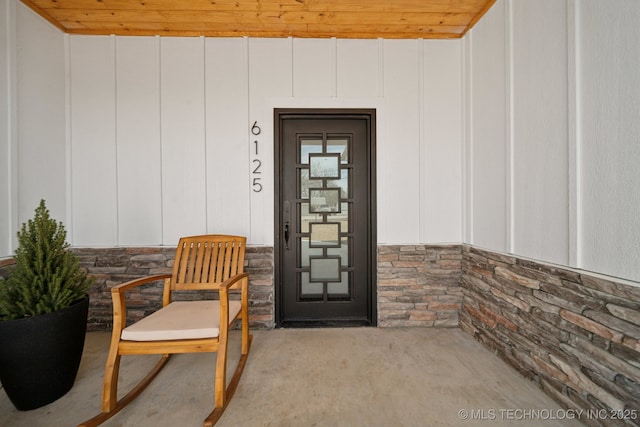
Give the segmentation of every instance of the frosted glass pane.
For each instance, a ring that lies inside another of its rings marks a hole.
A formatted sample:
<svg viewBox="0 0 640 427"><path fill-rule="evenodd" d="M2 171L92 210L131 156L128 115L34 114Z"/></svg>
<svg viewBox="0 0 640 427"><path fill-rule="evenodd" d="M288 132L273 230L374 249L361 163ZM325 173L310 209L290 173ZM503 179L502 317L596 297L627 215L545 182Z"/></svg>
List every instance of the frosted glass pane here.
<svg viewBox="0 0 640 427"><path fill-rule="evenodd" d="M335 247L340 245L340 223L311 223L310 226L311 239L310 243L311 247Z"/></svg>
<svg viewBox="0 0 640 427"><path fill-rule="evenodd" d="M322 180L309 180L309 169L300 169L300 198L305 199L309 198L309 187L322 187Z"/></svg>
<svg viewBox="0 0 640 427"><path fill-rule="evenodd" d="M308 258L311 256L319 257L323 255L323 248L310 248L309 242L309 238L303 237L301 240L301 255L300 266L304 268L305 267L309 267L310 263Z"/></svg>
<svg viewBox="0 0 640 427"><path fill-rule="evenodd" d="M309 156L309 160L310 178L340 178L340 170L339 166L340 162L340 157L337 155L319 155L315 154Z"/></svg>
<svg viewBox="0 0 640 427"><path fill-rule="evenodd" d="M303 164L309 164L309 154L314 153L319 154L317 153L322 153L322 139L301 139L300 142L300 153L301 157L300 162Z"/></svg>
<svg viewBox="0 0 640 427"><path fill-rule="evenodd" d="M341 192L341 198L349 198L349 169L341 169L341 179L327 180L327 187L332 188L340 188Z"/></svg>
<svg viewBox="0 0 640 427"><path fill-rule="evenodd" d="M310 213L333 213L340 212L341 207L340 198L340 189L319 189L313 188L309 190L310 200Z"/></svg>
<svg viewBox="0 0 640 427"><path fill-rule="evenodd" d="M310 282L320 282L324 281L333 282L339 282L341 279L340 268L341 262L339 257L313 258L310 258Z"/></svg>
<svg viewBox="0 0 640 427"><path fill-rule="evenodd" d="M349 163L348 147L349 141L348 139L329 139L327 142L327 153L334 153L339 154L341 163Z"/></svg>
<svg viewBox="0 0 640 427"><path fill-rule="evenodd" d="M309 232L309 224L312 222L319 222L323 220L322 214L318 213L309 213L309 203L304 202L300 204L300 224L301 232L305 233Z"/></svg>
<svg viewBox="0 0 640 427"><path fill-rule="evenodd" d="M331 248L327 249L327 255L332 256L339 256L341 259L341 266L345 267L349 266L349 255L348 238L344 237L341 241L341 246L338 248Z"/></svg>
<svg viewBox="0 0 640 427"><path fill-rule="evenodd" d="M327 220L333 222L337 222L341 224L341 232L350 232L349 225L349 204L350 203L346 202L341 203L341 208L340 212L336 213L328 214L327 216Z"/></svg>
<svg viewBox="0 0 640 427"><path fill-rule="evenodd" d="M300 282L301 286L300 291L302 297L305 297L321 295L323 294L323 283L314 283L310 281L310 277L309 273L303 272L301 274L301 278Z"/></svg>
<svg viewBox="0 0 640 427"><path fill-rule="evenodd" d="M345 295L349 294L349 272L342 272L342 277L340 282L336 282L328 283L327 288L327 293L331 296L335 296L336 294L341 295Z"/></svg>

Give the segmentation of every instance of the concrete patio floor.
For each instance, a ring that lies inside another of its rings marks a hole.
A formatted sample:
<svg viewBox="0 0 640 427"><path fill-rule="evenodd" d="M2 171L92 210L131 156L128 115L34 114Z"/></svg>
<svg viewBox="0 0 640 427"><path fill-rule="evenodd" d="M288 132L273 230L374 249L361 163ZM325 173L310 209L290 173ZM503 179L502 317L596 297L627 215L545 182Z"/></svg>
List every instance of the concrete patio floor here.
<svg viewBox="0 0 640 427"><path fill-rule="evenodd" d="M217 426L272 426L276 427L323 426L488 426L580 426L576 412L564 410L533 383L525 379L491 352L459 329L422 329L337 328L333 329L286 329L255 331L250 355L237 391ZM176 355L145 392L135 401L103 425L108 426L162 427L167 426L200 426L213 407L214 354ZM74 426L99 412L102 375L111 334L95 332L87 334L84 355L75 385L67 395L43 408L22 412L15 410L4 391L0 390L0 426ZM143 375L156 360L156 356L131 356L122 358L121 391ZM229 376L233 374L239 351L239 331L233 331L230 345Z"/></svg>

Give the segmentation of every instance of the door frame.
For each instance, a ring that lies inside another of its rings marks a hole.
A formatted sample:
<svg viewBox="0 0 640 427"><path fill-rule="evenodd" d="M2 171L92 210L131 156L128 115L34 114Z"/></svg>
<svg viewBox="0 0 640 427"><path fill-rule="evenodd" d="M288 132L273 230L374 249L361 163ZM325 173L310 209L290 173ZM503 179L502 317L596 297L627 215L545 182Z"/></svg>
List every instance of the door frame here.
<svg viewBox="0 0 640 427"><path fill-rule="evenodd" d="M369 224L367 251L368 266L367 270L368 296L368 315L370 319L370 326L377 326L377 232L376 149L376 109L350 108L274 108L274 297L275 327L282 327L282 301L283 289L281 269L282 269L282 259L281 255L282 243L281 223L282 219L282 197L281 193L282 181L280 170L282 163L282 121L292 117L305 119L338 117L341 118L357 118L367 120L368 124L369 156L369 207L367 215Z"/></svg>

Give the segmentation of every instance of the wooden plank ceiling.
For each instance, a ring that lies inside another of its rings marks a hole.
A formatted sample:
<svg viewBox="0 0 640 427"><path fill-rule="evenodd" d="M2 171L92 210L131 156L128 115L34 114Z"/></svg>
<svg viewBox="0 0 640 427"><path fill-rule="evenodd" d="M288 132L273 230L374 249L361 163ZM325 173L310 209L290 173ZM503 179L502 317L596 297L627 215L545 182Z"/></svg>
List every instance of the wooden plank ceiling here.
<svg viewBox="0 0 640 427"><path fill-rule="evenodd" d="M29 7L66 33L93 35L140 35L234 37L240 36L261 37L358 38L460 38L483 16L496 0L21 0Z"/></svg>

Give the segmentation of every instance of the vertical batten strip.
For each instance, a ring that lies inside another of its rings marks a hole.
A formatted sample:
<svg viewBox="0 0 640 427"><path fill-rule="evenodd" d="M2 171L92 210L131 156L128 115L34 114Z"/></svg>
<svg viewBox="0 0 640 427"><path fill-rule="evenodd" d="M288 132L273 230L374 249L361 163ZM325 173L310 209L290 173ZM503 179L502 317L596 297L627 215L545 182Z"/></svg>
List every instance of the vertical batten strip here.
<svg viewBox="0 0 640 427"><path fill-rule="evenodd" d="M162 57L161 40L160 36L155 36L156 44L158 52L158 99L158 108L157 112L158 116L158 134L159 140L158 140L160 179L159 185L160 187L160 210L158 214L160 217L160 242L164 244L164 232L165 228L164 221L164 188L162 176L163 174L163 151L162 120Z"/></svg>
<svg viewBox="0 0 640 427"><path fill-rule="evenodd" d="M378 78L377 95L380 99L384 97L384 38L378 38Z"/></svg>
<svg viewBox="0 0 640 427"><path fill-rule="evenodd" d="M71 100L71 48L71 37L68 33L64 35L65 67L65 132L65 142L67 169L66 170L66 222L68 230L73 230L73 216L72 177L72 132L71 113L72 109ZM74 246L74 232L68 232L68 240L70 245ZM14 206L17 208L17 202Z"/></svg>
<svg viewBox="0 0 640 427"><path fill-rule="evenodd" d="M113 76L114 98L113 112L114 116L114 142L115 172L114 176L115 184L115 240L116 244L120 246L120 227L119 202L120 198L119 183L119 173L118 150L118 80L117 76L118 72L117 40L115 35L111 34L110 37L113 58Z"/></svg>
<svg viewBox="0 0 640 427"><path fill-rule="evenodd" d="M204 176L204 225L206 232L210 231L208 225L209 221L207 197L208 195L208 168L206 163L207 155L207 136L208 138L207 129L207 83L206 50L206 41L204 36L200 36L199 38L201 42L203 61L202 59L203 75L203 83L202 97L203 112L202 116L203 122L202 121L203 133L203 156L205 163L203 170Z"/></svg>
<svg viewBox="0 0 640 427"><path fill-rule="evenodd" d="M581 13L581 2L574 0L567 0L568 38L567 42L568 46L568 118L569 180L569 265L573 267L584 268L583 249L583 213L582 208L583 204L582 197L583 192L582 169L583 162L582 153L583 144L582 127L581 70L581 62L582 58L581 45L578 41L582 39L580 31Z"/></svg>
<svg viewBox="0 0 640 427"><path fill-rule="evenodd" d="M338 89L337 85L338 77L337 78L338 72L337 43L336 37L332 37L332 55L331 57L333 62L332 67L332 79L331 86L333 91L331 96L337 99L338 93Z"/></svg>
<svg viewBox="0 0 640 427"><path fill-rule="evenodd" d="M464 140L462 152L463 172L463 210L465 217L463 223L463 241L470 243L474 243L474 235L473 231L474 217L473 154L473 116L472 112L473 94L472 64L473 38L474 34L472 32L465 37L462 50L463 82L462 99L463 105L463 118Z"/></svg>
<svg viewBox="0 0 640 427"><path fill-rule="evenodd" d="M419 111L418 116L418 157L420 158L418 176L419 176L418 185L419 209L421 213L427 212L428 206L428 193L427 195L428 181L427 172L424 166L426 164L428 155L426 147L427 141L425 117L426 112L425 109L426 96L425 81L425 44L423 39L418 39L418 107ZM418 234L420 242L425 242L428 234L428 225L424 215L421 214L418 219Z"/></svg>
<svg viewBox="0 0 640 427"><path fill-rule="evenodd" d="M513 13L512 0L505 1L505 64L506 68L505 72L506 76L505 83L505 101L506 105L505 110L506 115L505 120L505 146L506 196L505 205L506 209L505 216L505 244L506 252L514 254L515 248L515 177L514 164L515 146L514 121L515 119L514 108L514 31L513 22L514 18Z"/></svg>

